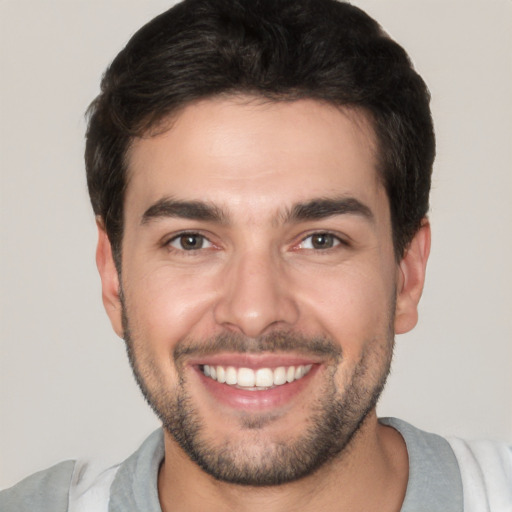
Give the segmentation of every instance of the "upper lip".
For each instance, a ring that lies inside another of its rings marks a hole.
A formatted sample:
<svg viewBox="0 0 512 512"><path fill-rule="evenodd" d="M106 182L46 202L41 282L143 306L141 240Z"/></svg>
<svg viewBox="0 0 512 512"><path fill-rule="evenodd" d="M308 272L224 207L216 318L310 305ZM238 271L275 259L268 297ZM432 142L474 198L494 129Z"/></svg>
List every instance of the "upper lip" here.
<svg viewBox="0 0 512 512"><path fill-rule="evenodd" d="M319 363L318 358L303 355L279 353L252 354L246 353L218 353L189 359L188 363L192 366L208 365L242 367L254 369L263 368L275 368L283 366L295 366L313 364Z"/></svg>

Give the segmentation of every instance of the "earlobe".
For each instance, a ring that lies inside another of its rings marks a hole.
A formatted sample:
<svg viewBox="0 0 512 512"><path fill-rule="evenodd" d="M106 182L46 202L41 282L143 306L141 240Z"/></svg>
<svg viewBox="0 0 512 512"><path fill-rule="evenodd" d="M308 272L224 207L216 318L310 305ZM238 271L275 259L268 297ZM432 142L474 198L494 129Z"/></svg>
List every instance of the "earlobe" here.
<svg viewBox="0 0 512 512"><path fill-rule="evenodd" d="M417 322L418 318L418 305L423 289L425 279L426 267L430 251L431 237L430 225L427 219L424 219L421 226L408 247L399 265L395 320L395 333L400 334L405 333L413 329Z"/></svg>
<svg viewBox="0 0 512 512"><path fill-rule="evenodd" d="M97 219L98 239L96 254L96 263L100 275L102 286L102 297L104 306L113 328L116 333L119 337L123 337L122 316L122 310L120 296L120 291L119 276L114 261L111 244L101 219Z"/></svg>

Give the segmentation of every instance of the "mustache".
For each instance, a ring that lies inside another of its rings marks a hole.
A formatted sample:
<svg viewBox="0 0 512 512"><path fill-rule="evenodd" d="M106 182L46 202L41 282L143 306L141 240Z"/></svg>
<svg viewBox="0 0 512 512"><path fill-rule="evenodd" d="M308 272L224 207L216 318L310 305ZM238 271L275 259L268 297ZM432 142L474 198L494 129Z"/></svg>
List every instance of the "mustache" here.
<svg viewBox="0 0 512 512"><path fill-rule="evenodd" d="M308 337L297 333L285 332L276 332L256 338L250 338L238 333L224 333L205 340L186 339L176 345L173 351L174 362L178 363L189 357L198 357L209 356L223 352L229 352L247 354L254 354L278 352L290 352L307 356L316 356L333 360L338 363L342 357L342 348L327 337Z"/></svg>

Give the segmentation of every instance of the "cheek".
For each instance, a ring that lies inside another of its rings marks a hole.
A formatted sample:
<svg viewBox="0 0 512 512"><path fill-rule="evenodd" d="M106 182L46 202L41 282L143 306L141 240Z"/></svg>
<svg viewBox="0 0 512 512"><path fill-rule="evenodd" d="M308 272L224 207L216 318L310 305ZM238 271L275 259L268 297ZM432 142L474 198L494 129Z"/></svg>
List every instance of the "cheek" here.
<svg viewBox="0 0 512 512"><path fill-rule="evenodd" d="M205 326L209 317L208 313L215 288L215 282L212 278L197 272L171 270L164 265L145 269L144 273L138 274L127 269L123 282L128 283L123 287L128 317L134 339L142 338L153 346L166 350L183 338L190 335L199 335L200 328L206 332Z"/></svg>
<svg viewBox="0 0 512 512"><path fill-rule="evenodd" d="M313 280L303 281L300 293L304 313L309 322L318 322L318 328L340 343L346 353L361 349L361 345L368 341L381 336L388 331L391 320L392 308L393 285L383 274L354 267L345 267L318 274Z"/></svg>
<svg viewBox="0 0 512 512"><path fill-rule="evenodd" d="M315 325L316 331L326 335L342 347L343 358L338 367L332 368L334 380L338 390L346 390L354 385L355 380L365 378L364 387L371 388L379 382L388 365L392 352L393 332L391 328L393 324L393 285L380 274L363 272L354 269L340 274L331 274L329 279L317 280L317 285L303 290L304 296L308 296L308 301L303 303L307 306L306 323Z"/></svg>

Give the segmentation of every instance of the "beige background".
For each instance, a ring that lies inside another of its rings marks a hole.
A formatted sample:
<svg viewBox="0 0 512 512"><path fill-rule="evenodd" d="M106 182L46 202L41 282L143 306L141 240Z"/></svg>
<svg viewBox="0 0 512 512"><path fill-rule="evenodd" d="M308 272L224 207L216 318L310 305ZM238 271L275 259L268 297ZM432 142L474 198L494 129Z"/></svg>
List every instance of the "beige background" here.
<svg viewBox="0 0 512 512"><path fill-rule="evenodd" d="M0 487L10 485L27 474L66 458L93 456L115 463L126 457L157 424L132 381L122 342L114 335L101 306L99 281L94 264L95 230L86 192L82 158L85 108L98 91L99 77L111 58L141 24L170 5L164 0L0 0L0 123L1 206L0 467ZM462 436L512 439L512 200L511 148L512 144L512 4L511 0L447 1L405 0L362 0L354 2L376 17L393 37L404 45L431 88L438 139L438 153L432 199L433 248L419 326L412 334L399 337L393 373L380 407L380 414L399 416L427 430Z"/></svg>

